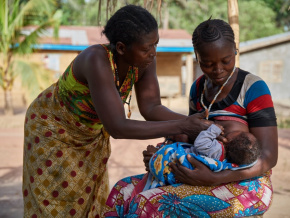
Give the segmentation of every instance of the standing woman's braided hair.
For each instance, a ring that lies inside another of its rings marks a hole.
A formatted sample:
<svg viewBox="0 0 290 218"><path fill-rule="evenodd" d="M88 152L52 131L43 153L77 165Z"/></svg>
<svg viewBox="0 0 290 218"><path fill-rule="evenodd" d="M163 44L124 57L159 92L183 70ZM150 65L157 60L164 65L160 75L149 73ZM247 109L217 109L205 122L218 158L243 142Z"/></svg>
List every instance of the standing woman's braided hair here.
<svg viewBox="0 0 290 218"><path fill-rule="evenodd" d="M213 19L212 21L210 17L208 20L203 22L197 26L193 33L192 40L193 46L196 51L200 51L199 50L204 43L212 42L217 40L221 38L223 38L227 40L235 45L235 38L234 33L230 25L224 21L219 19Z"/></svg>
<svg viewBox="0 0 290 218"><path fill-rule="evenodd" d="M102 33L107 37L110 43L112 49L114 52L116 43L119 41L123 43L127 46L130 46L134 42L138 41L143 35L151 32L158 29L157 23L154 17L145 9L139 6L133 5L127 5L117 11L108 21Z"/></svg>

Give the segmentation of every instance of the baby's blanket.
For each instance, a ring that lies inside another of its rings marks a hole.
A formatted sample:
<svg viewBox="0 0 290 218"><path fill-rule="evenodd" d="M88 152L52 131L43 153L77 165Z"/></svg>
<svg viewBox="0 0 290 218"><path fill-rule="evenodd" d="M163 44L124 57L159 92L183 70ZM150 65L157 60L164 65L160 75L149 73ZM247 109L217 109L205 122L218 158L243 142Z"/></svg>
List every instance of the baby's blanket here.
<svg viewBox="0 0 290 218"><path fill-rule="evenodd" d="M168 163L172 162L175 163L178 161L182 165L190 169L194 169L190 162L187 159L187 154L184 148L189 148L192 144L177 142L169 145L164 145L154 154L150 160L149 165L150 171L145 187L143 190L144 191L151 188L161 187L160 186L176 184L176 181L173 173L169 171ZM227 162L227 160L221 161L207 157L202 155L198 155L193 153L189 153L192 157L203 163L211 169L212 171L217 172L227 169L232 170L237 170L247 168L253 166L257 161L251 164L247 165L238 165Z"/></svg>

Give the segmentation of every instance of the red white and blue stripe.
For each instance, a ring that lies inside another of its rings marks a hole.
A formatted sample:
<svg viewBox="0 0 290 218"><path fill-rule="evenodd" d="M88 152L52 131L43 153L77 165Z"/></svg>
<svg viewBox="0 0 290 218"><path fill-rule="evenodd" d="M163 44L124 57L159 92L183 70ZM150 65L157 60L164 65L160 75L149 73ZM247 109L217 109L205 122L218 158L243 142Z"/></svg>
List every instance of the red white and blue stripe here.
<svg viewBox="0 0 290 218"><path fill-rule="evenodd" d="M215 119L215 117L225 116L234 117L244 120L248 123L249 127L253 127L276 126L276 117L274 109L270 91L266 83L262 79L257 76L245 71L239 69L237 78L230 92L227 97L220 101L213 104L211 110L209 114L209 119ZM200 97L204 87L205 76L203 75L196 80L193 84L191 88L190 95L190 109L189 113L190 115L195 113L205 111L200 102ZM207 107L210 104L205 97L204 103Z"/></svg>

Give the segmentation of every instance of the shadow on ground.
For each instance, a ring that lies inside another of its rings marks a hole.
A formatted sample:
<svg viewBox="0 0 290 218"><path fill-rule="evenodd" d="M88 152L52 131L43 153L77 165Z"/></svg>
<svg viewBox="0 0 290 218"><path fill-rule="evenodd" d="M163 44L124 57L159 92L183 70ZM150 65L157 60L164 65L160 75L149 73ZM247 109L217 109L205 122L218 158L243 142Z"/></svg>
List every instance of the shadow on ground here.
<svg viewBox="0 0 290 218"><path fill-rule="evenodd" d="M23 212L22 187L22 166L18 166L20 167L1 167L0 169L1 171L5 170L6 171L7 170L8 172L0 177L0 181L2 181L0 185L0 194L1 192L0 201L1 208L0 213L0 217L3 218L18 218L23 217Z"/></svg>

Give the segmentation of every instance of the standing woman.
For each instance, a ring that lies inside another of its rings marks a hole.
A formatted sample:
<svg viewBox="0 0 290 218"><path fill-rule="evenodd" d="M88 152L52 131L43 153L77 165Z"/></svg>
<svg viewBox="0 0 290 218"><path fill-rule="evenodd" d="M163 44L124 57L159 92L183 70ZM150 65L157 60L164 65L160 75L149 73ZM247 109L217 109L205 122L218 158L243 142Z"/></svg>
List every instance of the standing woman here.
<svg viewBox="0 0 290 218"><path fill-rule="evenodd" d="M218 122L222 120L236 120L249 125L249 130L258 140L262 147L261 155L256 164L250 168L235 171L227 170L215 173L200 162L188 156L188 159L196 169L192 170L178 164L170 164L171 170L180 184L160 187L142 192L142 175L128 177L118 182L113 188L108 198L104 212L104 216L153 217L241 217L264 214L269 208L272 200L273 192L270 176L272 168L277 164L278 148L278 142L276 118L270 92L265 82L260 78L250 73L235 67L235 59L236 49L233 31L229 24L221 20L215 19L202 22L195 30L192 39L195 55L204 74L193 83L190 94L190 115L205 111L206 118ZM143 151L145 166L154 152Z"/></svg>
<svg viewBox="0 0 290 218"><path fill-rule="evenodd" d="M110 155L110 147L109 136L120 139L147 139L179 134L196 134L201 129L207 128L209 122L204 122L197 116L188 117L173 112L161 105L159 90L156 73L156 46L159 40L157 22L149 12L138 6L128 5L117 11L109 20L103 31L110 43L106 45L93 45L83 51L73 60L59 80L40 94L32 103L26 113L25 125L23 181L24 217L67 217L71 216L80 217L98 217L107 197L109 191L107 169L107 161ZM140 121L127 119L124 110L124 103L130 106L131 92L134 83L136 91L138 105L141 113L147 121Z"/></svg>

